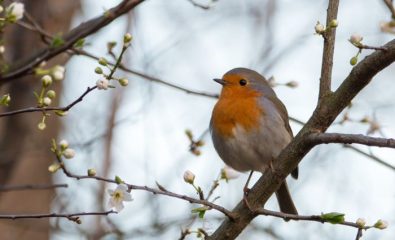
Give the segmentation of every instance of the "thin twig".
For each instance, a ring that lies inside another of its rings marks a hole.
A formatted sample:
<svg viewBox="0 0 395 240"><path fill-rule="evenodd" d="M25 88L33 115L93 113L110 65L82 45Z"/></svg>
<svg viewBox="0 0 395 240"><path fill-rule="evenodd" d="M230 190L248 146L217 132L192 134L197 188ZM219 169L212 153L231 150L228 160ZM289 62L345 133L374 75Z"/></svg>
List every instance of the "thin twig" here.
<svg viewBox="0 0 395 240"><path fill-rule="evenodd" d="M351 144L355 143L358 144L362 144L368 146L395 148L395 139L389 138L380 138L372 137L360 134L353 134L333 133L311 133L307 138L307 140L314 144L323 144L334 143Z"/></svg>
<svg viewBox="0 0 395 240"><path fill-rule="evenodd" d="M66 184L26 184L24 185L8 185L0 186L0 192L14 191L31 190L43 190L57 188L66 188L69 186Z"/></svg>
<svg viewBox="0 0 395 240"><path fill-rule="evenodd" d="M331 92L331 83L333 63L334 48L335 46L336 27L332 28L328 27L326 31L325 31L323 35L324 39L324 47L322 61L321 73L320 82L319 95L319 99L323 98L326 95ZM331 21L337 19L337 15L339 3L339 0L330 0L328 6L327 13L326 26L329 26Z"/></svg>
<svg viewBox="0 0 395 240"><path fill-rule="evenodd" d="M232 212L223 207L213 203L207 200L198 199L183 195L172 192L165 189L164 188L158 189L151 188L146 186L142 186L125 183L129 189L134 190L143 190L154 194L163 195L184 200L189 202L203 205L221 212L229 218L234 221L235 217ZM63 162L60 158L56 158L60 164L63 171L66 176L79 180L84 179L95 179L101 181L118 184L115 180L101 177L97 176L79 175L74 174L69 171L65 166Z"/></svg>
<svg viewBox="0 0 395 240"><path fill-rule="evenodd" d="M65 112L68 111L78 103L82 101L85 96L90 92L97 88L97 86L92 86L94 87L88 87L84 93L79 97L68 105L64 107L31 107L8 112L0 113L0 118L2 117L16 115L24 113L33 112L43 112L43 113L51 111L61 111Z"/></svg>
<svg viewBox="0 0 395 240"><path fill-rule="evenodd" d="M187 0L194 6L200 8L204 10L208 10L212 7L211 6L207 4L208 5L205 5L198 3L194 0Z"/></svg>
<svg viewBox="0 0 395 240"><path fill-rule="evenodd" d="M281 212L273 211L265 209L259 209L254 212L258 215L271 216L281 218L287 221L289 220L293 220L298 221L298 220L307 221L311 221L323 223L330 223L330 221L323 218L319 215L301 215L289 214ZM360 229L362 227L353 222L343 221L345 222L340 222L335 224L348 226ZM371 226L364 226L362 229L366 230L372 228Z"/></svg>
<svg viewBox="0 0 395 240"><path fill-rule="evenodd" d="M84 212L68 214L60 214L56 213L42 214L31 214L11 215L4 214L0 215L0 219L7 219L11 220L22 219L26 219L47 218L66 218L71 221L75 222L79 224L81 223L79 216L88 216L103 215L107 215L112 214L117 212L110 210L111 211L99 212Z"/></svg>

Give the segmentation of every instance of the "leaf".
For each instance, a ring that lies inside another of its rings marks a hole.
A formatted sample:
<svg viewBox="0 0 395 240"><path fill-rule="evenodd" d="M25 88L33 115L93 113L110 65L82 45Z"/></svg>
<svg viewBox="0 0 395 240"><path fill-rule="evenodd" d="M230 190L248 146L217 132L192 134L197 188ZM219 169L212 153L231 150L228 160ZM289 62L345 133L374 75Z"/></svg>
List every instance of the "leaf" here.
<svg viewBox="0 0 395 240"><path fill-rule="evenodd" d="M56 34L52 41L51 46L51 47L56 48L62 46L64 44L64 40L59 32L58 34Z"/></svg>
<svg viewBox="0 0 395 240"><path fill-rule="evenodd" d="M199 217L200 218L204 218L205 212L210 209L206 206L203 207L199 207L191 210L192 213L197 213Z"/></svg>
<svg viewBox="0 0 395 240"><path fill-rule="evenodd" d="M345 214L336 212L330 212L332 213L321 214L321 219L325 221L333 224L344 223L345 219Z"/></svg>
<svg viewBox="0 0 395 240"><path fill-rule="evenodd" d="M75 42L73 46L76 48L83 48L85 44L85 40L86 39L82 38L78 40L77 40L76 44Z"/></svg>
<svg viewBox="0 0 395 240"><path fill-rule="evenodd" d="M166 192L167 192L167 189L166 189L156 181L157 182L155 182L157 186L159 189L160 190Z"/></svg>

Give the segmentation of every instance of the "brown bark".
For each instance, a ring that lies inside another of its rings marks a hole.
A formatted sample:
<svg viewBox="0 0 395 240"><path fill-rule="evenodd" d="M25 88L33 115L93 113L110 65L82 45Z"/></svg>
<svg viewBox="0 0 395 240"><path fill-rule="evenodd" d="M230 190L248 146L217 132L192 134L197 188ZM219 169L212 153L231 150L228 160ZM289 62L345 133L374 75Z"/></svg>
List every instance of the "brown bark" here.
<svg viewBox="0 0 395 240"><path fill-rule="evenodd" d="M49 148L51 138L56 138L60 126L58 116L52 115L47 122L47 129L41 131L37 129L37 125L41 118L40 112L29 115L24 115L2 118L0 122L2 136L0 140L0 184L43 184L52 182L52 177L47 170L48 166L54 160ZM52 33L65 32L69 27L71 19L75 11L79 6L79 1L59 0L55 1L47 0L37 0L33 1L25 1L25 8L45 29ZM4 213L45 213L50 212L51 201L54 194L53 190L44 190L40 191L24 191L0 193L0 211ZM36 48L43 47L42 40L37 34L13 25L8 27L6 34L6 47L7 57L10 62L15 62L33 53ZM48 219L34 220L0 221L1 239L48 239L50 227ZM1 88L1 92L9 92L12 99L11 106L5 110L12 110L34 105L35 99L32 92L40 89L40 80L36 77L25 77L24 79L13 81ZM58 58L50 64L64 63L65 59ZM57 83L56 89L58 96L61 88Z"/></svg>

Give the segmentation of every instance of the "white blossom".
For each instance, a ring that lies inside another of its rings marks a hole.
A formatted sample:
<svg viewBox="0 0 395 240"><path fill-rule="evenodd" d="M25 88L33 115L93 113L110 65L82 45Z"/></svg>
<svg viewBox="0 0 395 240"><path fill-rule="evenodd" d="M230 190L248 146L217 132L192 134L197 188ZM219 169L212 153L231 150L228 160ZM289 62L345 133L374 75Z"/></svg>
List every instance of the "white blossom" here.
<svg viewBox="0 0 395 240"><path fill-rule="evenodd" d="M374 227L383 230L381 229L386 229L388 226L388 222L384 220L380 219L374 224Z"/></svg>
<svg viewBox="0 0 395 240"><path fill-rule="evenodd" d="M111 196L109 200L109 206L119 212L124 208L124 206L123 202L126 201L131 201L133 200L131 195L128 191L128 187L124 184L119 184L115 190L108 190L109 195Z"/></svg>
<svg viewBox="0 0 395 240"><path fill-rule="evenodd" d="M68 141L64 139L60 141L59 144L62 149L67 149L69 145Z"/></svg>
<svg viewBox="0 0 395 240"><path fill-rule="evenodd" d="M23 18L24 10L24 4L22 3L14 2L7 7L7 12L9 12L10 16L11 16L16 19L14 20L19 20L19 19Z"/></svg>
<svg viewBox="0 0 395 240"><path fill-rule="evenodd" d="M356 220L356 224L360 227L364 227L366 224L366 220L363 218L359 218Z"/></svg>
<svg viewBox="0 0 395 240"><path fill-rule="evenodd" d="M101 79L97 81L96 84L96 85L99 90L107 90L109 85L109 81L106 79Z"/></svg>
<svg viewBox="0 0 395 240"><path fill-rule="evenodd" d="M319 22L317 22L317 24L315 26L315 30L317 34L321 34L325 32L325 26L323 25Z"/></svg>
<svg viewBox="0 0 395 240"><path fill-rule="evenodd" d="M363 39L364 38L360 35L358 34L355 34L351 35L351 36L349 40L352 44L357 45L361 44L361 42Z"/></svg>

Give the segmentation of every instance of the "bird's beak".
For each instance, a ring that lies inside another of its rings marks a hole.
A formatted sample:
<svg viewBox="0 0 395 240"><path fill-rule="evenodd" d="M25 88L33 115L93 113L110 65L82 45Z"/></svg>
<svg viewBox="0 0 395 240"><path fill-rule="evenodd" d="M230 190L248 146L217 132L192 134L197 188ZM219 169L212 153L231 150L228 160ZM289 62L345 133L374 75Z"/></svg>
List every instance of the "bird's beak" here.
<svg viewBox="0 0 395 240"><path fill-rule="evenodd" d="M222 85L225 85L227 83L222 79L215 78L214 80L213 78L214 81Z"/></svg>

